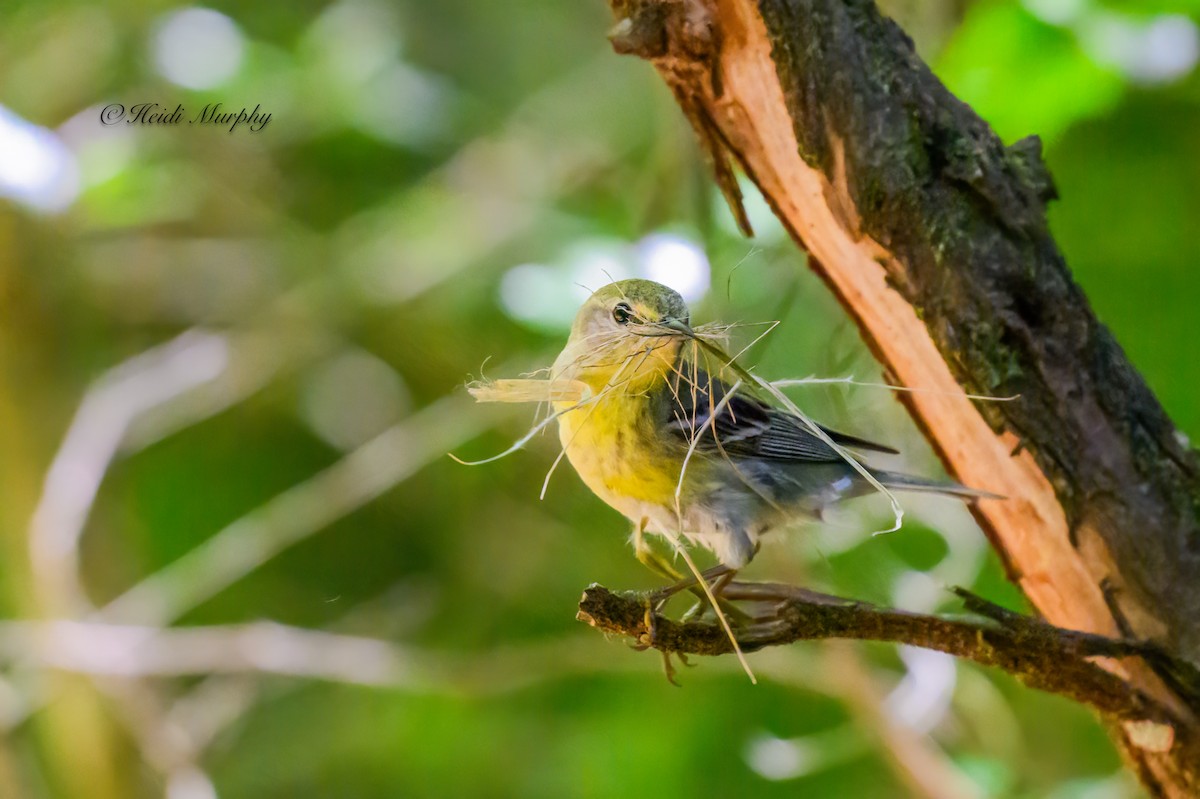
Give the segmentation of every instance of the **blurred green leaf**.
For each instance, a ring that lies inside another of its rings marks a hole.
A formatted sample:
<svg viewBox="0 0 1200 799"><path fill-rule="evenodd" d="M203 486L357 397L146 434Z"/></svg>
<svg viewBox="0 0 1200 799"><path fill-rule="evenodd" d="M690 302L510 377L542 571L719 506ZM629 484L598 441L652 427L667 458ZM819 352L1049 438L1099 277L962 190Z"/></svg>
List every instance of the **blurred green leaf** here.
<svg viewBox="0 0 1200 799"><path fill-rule="evenodd" d="M1003 0L990 0L970 5L959 30L935 63L935 70L954 93L971 105L1009 143L1034 133L1053 143L1075 122L1104 113L1120 100L1125 82L1115 70L1097 65L1083 52L1071 31L1041 22L1017 4Z"/></svg>

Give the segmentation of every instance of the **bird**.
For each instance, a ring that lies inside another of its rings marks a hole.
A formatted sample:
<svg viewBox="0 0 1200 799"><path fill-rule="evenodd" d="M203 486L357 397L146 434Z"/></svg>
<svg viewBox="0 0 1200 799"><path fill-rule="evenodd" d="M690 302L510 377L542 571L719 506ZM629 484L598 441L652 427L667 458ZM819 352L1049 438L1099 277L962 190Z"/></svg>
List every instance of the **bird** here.
<svg viewBox="0 0 1200 799"><path fill-rule="evenodd" d="M553 402L561 443L568 461L589 489L633 523L632 541L637 558L662 576L682 582L682 575L647 543L647 533L677 541L680 536L713 552L718 564L704 573L705 580L728 580L752 560L764 535L820 516L832 505L879 490L862 472L889 489L943 494L969 500L1001 497L954 483L876 469L865 463L861 452L896 453L894 448L818 425L820 436L793 412L755 397L740 381L728 382L728 368L713 369L703 344L712 337L691 327L689 309L679 292L649 279L629 279L613 282L593 292L577 312L566 345L551 367L551 381L573 381L584 386L582 399L560 398Z"/></svg>

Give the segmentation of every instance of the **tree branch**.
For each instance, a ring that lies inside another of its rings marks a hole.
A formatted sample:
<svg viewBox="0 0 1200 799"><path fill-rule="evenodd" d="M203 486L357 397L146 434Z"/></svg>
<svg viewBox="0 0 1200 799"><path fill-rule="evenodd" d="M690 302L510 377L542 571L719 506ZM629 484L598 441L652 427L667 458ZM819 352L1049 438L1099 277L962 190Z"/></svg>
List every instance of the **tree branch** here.
<svg viewBox="0 0 1200 799"><path fill-rule="evenodd" d="M618 24L611 34L616 49L651 60L693 124L731 204L727 162L739 162L860 327L863 338L900 384L931 390L901 398L947 467L960 481L1006 495L1007 501L980 501L971 509L1015 580L1046 619L1064 628L1151 640L1194 664L1200 662L1200 474L1195 456L1075 284L1045 222L1045 205L1055 194L1035 137L1007 147L973 111L945 88L915 54L909 38L868 0L610 0ZM1145 784L1159 796L1200 796L1200 758L1176 745L1169 753L1146 750L1125 727L1124 745ZM1101 661L1106 668L1195 730L1200 729L1194 697L1179 693L1174 676L1140 659ZM960 389L979 394L1021 395L1018 401L977 408Z"/></svg>
<svg viewBox="0 0 1200 799"><path fill-rule="evenodd" d="M1042 621L1003 609L962 589L955 589L967 608L980 616L972 619L906 612L786 585L734 583L724 593L725 598L773 602L771 614L737 629L737 641L745 652L807 640L840 638L901 643L935 650L1006 671L1028 686L1072 698L1116 719L1165 725L1158 731L1170 745L1180 720L1168 709L1093 662L1091 658L1169 657L1152 646L1059 628ZM582 595L577 618L602 631L624 635L662 652L715 656L733 652L731 643L719 625L702 621L680 622L655 613L647 626L647 595L630 592L615 593L593 584Z"/></svg>

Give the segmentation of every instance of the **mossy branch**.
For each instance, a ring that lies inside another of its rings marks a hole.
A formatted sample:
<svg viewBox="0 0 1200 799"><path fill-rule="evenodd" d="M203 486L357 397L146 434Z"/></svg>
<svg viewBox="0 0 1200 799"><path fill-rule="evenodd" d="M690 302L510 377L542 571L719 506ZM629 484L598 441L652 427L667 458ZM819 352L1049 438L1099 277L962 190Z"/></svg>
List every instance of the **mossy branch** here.
<svg viewBox="0 0 1200 799"><path fill-rule="evenodd" d="M737 641L745 652L807 640L838 638L901 643L935 650L1003 670L1031 687L1065 696L1121 721L1150 722L1174 728L1182 726L1172 712L1110 671L1098 667L1092 659L1142 657L1159 663L1174 660L1153 645L1063 629L1038 619L1001 608L960 588L953 589L973 615L958 617L907 612L784 585L765 583L732 583L724 593L727 598L771 603L770 613L738 628ZM733 652L731 643L721 626L707 621L676 621L657 613L647 614L648 595L634 592L616 592L594 583L584 591L576 618L604 632L622 635L667 654L719 656ZM1200 682L1192 670L1193 690Z"/></svg>

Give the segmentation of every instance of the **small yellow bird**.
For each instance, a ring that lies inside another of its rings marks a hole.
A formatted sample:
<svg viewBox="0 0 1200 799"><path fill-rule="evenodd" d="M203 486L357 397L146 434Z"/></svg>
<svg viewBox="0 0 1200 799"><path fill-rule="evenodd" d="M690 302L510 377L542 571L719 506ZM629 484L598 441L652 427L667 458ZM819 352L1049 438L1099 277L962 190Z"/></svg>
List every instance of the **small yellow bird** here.
<svg viewBox="0 0 1200 799"><path fill-rule="evenodd" d="M654 281L635 279L616 282L597 290L578 311L567 344L552 368L551 383L577 381L588 386L583 401L555 400L561 441L570 462L591 491L634 523L634 549L642 562L673 580L681 576L643 541L647 531L675 539L680 535L711 550L721 563L705 577L729 576L752 560L762 535L801 519L817 517L829 505L878 490L847 458L792 413L768 405L709 373L698 363L704 337L690 328L688 308L679 293ZM942 493L967 498L996 496L959 485L862 467L888 489ZM895 453L891 448L821 427L826 439L851 449Z"/></svg>

